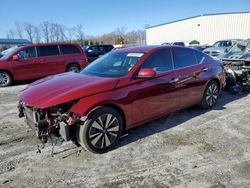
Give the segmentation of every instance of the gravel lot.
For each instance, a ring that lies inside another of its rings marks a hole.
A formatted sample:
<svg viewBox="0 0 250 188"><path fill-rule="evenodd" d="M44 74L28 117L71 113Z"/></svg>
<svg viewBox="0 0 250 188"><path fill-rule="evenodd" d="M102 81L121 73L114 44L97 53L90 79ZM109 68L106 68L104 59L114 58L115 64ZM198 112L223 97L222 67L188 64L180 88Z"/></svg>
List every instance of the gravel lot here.
<svg viewBox="0 0 250 188"><path fill-rule="evenodd" d="M0 187L119 187L209 187L213 188L230 187L250 187L250 107L250 95L245 94L240 96L230 95L224 92L221 95L218 103L214 109L208 111L195 107L164 117L158 120L144 125L130 131L128 135L122 138L116 149L108 153L100 155L90 153L83 150L78 154L79 148L70 142L65 143L61 146L55 147L55 157L50 157L51 146L47 145L41 153L37 153L36 144L39 143L30 128L25 124L23 119L17 118L17 92L26 86L20 85L0 89Z"/></svg>

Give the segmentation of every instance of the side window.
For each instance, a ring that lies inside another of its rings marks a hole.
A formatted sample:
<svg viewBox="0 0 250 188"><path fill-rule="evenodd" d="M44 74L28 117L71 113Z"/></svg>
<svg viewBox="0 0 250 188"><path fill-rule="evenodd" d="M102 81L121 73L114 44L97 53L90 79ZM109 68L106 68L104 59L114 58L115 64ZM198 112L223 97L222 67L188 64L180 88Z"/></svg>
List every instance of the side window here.
<svg viewBox="0 0 250 188"><path fill-rule="evenodd" d="M26 48L25 48L22 50L18 52L19 59L22 60L31 58L35 58L36 56L36 54L35 47L28 47Z"/></svg>
<svg viewBox="0 0 250 188"><path fill-rule="evenodd" d="M177 48L172 48L174 61L175 65L175 68L181 68L191 66L197 64L198 64L194 53L194 50L186 48L179 48L175 47Z"/></svg>
<svg viewBox="0 0 250 188"><path fill-rule="evenodd" d="M39 46L38 49L39 47L40 56L46 56L59 55L59 50L57 45L52 45L50 46Z"/></svg>
<svg viewBox="0 0 250 188"><path fill-rule="evenodd" d="M186 45L182 42L175 42L174 45L183 46L184 46Z"/></svg>
<svg viewBox="0 0 250 188"><path fill-rule="evenodd" d="M103 46L99 46L100 51L102 52L106 52L106 49L105 48L107 47Z"/></svg>
<svg viewBox="0 0 250 188"><path fill-rule="evenodd" d="M76 46L72 45L60 45L61 49L63 54L73 54L80 53L80 51Z"/></svg>
<svg viewBox="0 0 250 188"><path fill-rule="evenodd" d="M99 50L97 46L92 46L88 48L88 50L92 50L92 52L98 52Z"/></svg>
<svg viewBox="0 0 250 188"><path fill-rule="evenodd" d="M198 64L203 62L204 58L205 60L205 55L203 53L196 51L195 52L195 53Z"/></svg>
<svg viewBox="0 0 250 188"><path fill-rule="evenodd" d="M172 70L173 70L173 66L171 53L170 48L166 48L168 49L163 49L158 51L153 54L142 64L141 68L150 68L154 70L158 73L165 72Z"/></svg>

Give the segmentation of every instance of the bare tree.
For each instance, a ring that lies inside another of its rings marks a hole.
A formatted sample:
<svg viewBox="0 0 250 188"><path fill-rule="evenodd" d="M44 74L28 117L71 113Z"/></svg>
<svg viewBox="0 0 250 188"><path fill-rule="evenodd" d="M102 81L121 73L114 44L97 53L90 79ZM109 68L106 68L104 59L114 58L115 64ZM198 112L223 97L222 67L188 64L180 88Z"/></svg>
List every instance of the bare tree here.
<svg viewBox="0 0 250 188"><path fill-rule="evenodd" d="M34 34L34 26L30 23L24 23L23 25L23 29L25 33L26 31L26 34L30 41L33 42Z"/></svg>
<svg viewBox="0 0 250 188"><path fill-rule="evenodd" d="M15 32L11 29L9 29L6 34L6 36L8 39L12 39L15 38Z"/></svg>
<svg viewBox="0 0 250 188"><path fill-rule="evenodd" d="M50 37L49 30L49 25L50 25L48 21L44 21L41 25L41 32L43 36L46 43L50 42L49 41L49 37L50 39L49 35Z"/></svg>
<svg viewBox="0 0 250 188"><path fill-rule="evenodd" d="M36 43L40 43L41 41L41 29L40 31L39 27L35 26L34 29L34 38Z"/></svg>
<svg viewBox="0 0 250 188"><path fill-rule="evenodd" d="M18 37L18 38L23 39L23 25L17 22L15 24L16 29L16 33Z"/></svg>
<svg viewBox="0 0 250 188"><path fill-rule="evenodd" d="M84 37L83 26L80 24L75 27L76 36L79 41L81 46L85 45L84 44Z"/></svg>
<svg viewBox="0 0 250 188"><path fill-rule="evenodd" d="M72 41L74 37L75 33L75 28L68 28L66 31L66 39L70 41Z"/></svg>
<svg viewBox="0 0 250 188"><path fill-rule="evenodd" d="M64 25L60 24L58 24L59 26L60 40L63 41L66 39L66 33L65 33L67 29Z"/></svg>

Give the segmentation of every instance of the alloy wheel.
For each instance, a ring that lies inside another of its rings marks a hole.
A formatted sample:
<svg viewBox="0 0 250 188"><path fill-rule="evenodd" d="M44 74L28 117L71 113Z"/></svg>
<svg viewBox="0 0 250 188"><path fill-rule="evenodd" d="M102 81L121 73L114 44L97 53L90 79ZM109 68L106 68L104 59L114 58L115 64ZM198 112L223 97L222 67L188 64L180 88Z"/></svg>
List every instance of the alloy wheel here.
<svg viewBox="0 0 250 188"><path fill-rule="evenodd" d="M73 72L78 73L79 71L78 67L74 66L72 66L69 68L69 72Z"/></svg>
<svg viewBox="0 0 250 188"><path fill-rule="evenodd" d="M217 85L215 84L211 84L208 88L206 92L206 101L209 106L213 106L216 102L218 96L219 90Z"/></svg>
<svg viewBox="0 0 250 188"><path fill-rule="evenodd" d="M9 76L3 72L0 72L0 86L6 86L9 82Z"/></svg>
<svg viewBox="0 0 250 188"><path fill-rule="evenodd" d="M117 118L111 114L102 114L102 115L95 119L92 124L89 130L89 135L90 143L96 148L102 149L108 147L113 144L116 140L118 136L119 130L119 122Z"/></svg>

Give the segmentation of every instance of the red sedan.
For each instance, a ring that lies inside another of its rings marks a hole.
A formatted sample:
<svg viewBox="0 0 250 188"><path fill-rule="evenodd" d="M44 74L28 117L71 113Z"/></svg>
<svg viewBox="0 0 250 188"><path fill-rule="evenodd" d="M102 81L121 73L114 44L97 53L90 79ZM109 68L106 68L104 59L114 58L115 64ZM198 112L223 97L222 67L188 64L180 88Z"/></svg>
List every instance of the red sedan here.
<svg viewBox="0 0 250 188"><path fill-rule="evenodd" d="M72 140L77 142L91 152L100 153L106 152L112 149L117 143L123 131L142 124L159 117L199 103L204 108L209 108L215 105L220 91L225 86L225 74L223 68L222 63L214 59L203 53L190 48L174 46L146 46L144 47L134 47L121 49L113 51L98 59L89 65L79 73L66 73L53 76L34 82L25 89L19 94L20 102L19 107L20 117L25 116L28 124L37 131L38 136L44 143L51 134L66 140L64 141Z"/></svg>

